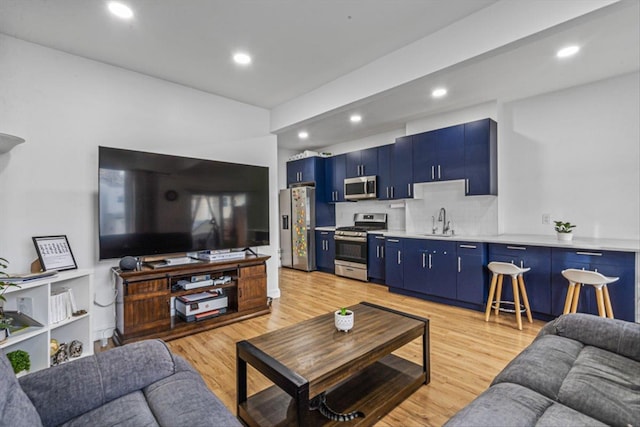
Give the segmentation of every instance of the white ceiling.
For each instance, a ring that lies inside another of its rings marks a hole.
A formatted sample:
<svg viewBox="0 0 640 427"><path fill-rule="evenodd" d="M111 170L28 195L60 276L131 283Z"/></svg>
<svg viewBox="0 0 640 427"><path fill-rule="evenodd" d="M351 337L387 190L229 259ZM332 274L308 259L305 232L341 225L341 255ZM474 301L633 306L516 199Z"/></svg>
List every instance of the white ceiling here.
<svg viewBox="0 0 640 427"><path fill-rule="evenodd" d="M18 38L265 108L272 108L304 94L416 40L420 39L495 2L488 0L122 0L134 8L135 18L126 22L109 15L103 0L0 0L0 32ZM631 0L601 10L485 55L308 120L278 133L278 146L300 150L322 147L402 127L408 120L495 100L507 101L638 70L640 66L640 0ZM584 46L576 58L560 63L553 56L557 48L568 40ZM254 62L250 67L238 68L231 60L232 53L240 49L251 52ZM435 81L449 86L449 96L437 102L429 98L428 91ZM355 127L347 121L352 110L361 113L365 120ZM314 137L302 144L296 134L304 128Z"/></svg>

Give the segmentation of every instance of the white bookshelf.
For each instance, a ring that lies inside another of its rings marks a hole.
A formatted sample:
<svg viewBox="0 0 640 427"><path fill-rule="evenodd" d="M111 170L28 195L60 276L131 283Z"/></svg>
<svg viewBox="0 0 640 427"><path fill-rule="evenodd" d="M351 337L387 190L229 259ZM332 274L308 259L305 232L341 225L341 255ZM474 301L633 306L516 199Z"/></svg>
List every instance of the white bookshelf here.
<svg viewBox="0 0 640 427"><path fill-rule="evenodd" d="M12 287L5 292L4 311L20 311L20 298L31 298L31 313L24 311L25 314L43 325L42 327L29 327L13 334L0 344L5 354L15 350L24 350L30 354L31 366L30 373L51 366L50 347L50 340L55 339L60 343L70 344L74 340L82 341L83 347L81 358L93 354L92 330L92 321L91 316L93 288L93 272L89 270L71 270L58 273L57 275L20 284L20 288ZM56 323L50 323L50 307L49 300L51 293L61 287L67 288L72 290L78 310L85 310L86 314L78 316L73 316Z"/></svg>

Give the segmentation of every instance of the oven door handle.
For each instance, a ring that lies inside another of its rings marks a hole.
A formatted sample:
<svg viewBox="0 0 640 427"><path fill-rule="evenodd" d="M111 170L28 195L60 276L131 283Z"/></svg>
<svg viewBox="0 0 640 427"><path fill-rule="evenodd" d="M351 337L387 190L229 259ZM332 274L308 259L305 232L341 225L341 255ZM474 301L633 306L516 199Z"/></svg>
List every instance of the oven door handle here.
<svg viewBox="0 0 640 427"><path fill-rule="evenodd" d="M365 237L358 237L344 236L334 235L334 240L346 241L357 242L367 242L367 238Z"/></svg>

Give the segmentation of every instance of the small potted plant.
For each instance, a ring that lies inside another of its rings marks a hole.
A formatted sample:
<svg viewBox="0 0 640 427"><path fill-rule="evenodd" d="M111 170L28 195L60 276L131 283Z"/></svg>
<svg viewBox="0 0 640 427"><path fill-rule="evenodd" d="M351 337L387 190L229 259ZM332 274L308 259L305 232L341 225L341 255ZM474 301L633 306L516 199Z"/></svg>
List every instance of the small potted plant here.
<svg viewBox="0 0 640 427"><path fill-rule="evenodd" d="M343 307L335 312L334 318L335 322L335 326L338 331L342 331L347 332L353 328L354 324L354 312Z"/></svg>
<svg viewBox="0 0 640 427"><path fill-rule="evenodd" d="M554 221L555 227L554 227L557 233L558 240L567 241L571 241L573 237L572 230L577 226L568 222L558 221Z"/></svg>
<svg viewBox="0 0 640 427"><path fill-rule="evenodd" d="M14 373L18 374L24 371L27 372L30 370L30 357L29 353L23 350L16 350L6 354L6 356L10 362L12 366Z"/></svg>

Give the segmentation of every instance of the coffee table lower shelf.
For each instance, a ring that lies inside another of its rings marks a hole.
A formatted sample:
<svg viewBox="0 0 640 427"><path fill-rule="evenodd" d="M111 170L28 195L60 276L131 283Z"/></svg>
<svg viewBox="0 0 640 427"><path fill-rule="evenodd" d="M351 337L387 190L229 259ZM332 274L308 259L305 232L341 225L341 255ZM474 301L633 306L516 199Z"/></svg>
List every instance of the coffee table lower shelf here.
<svg viewBox="0 0 640 427"><path fill-rule="evenodd" d="M359 411L365 415L346 422L332 421L325 417L317 410L310 411L311 426L369 426L374 424L427 381L426 373L421 366L392 354L386 356L352 377L339 384L326 392L326 403L334 411L344 413ZM238 407L239 417L250 426L286 426L297 425L295 400L275 385L250 397Z"/></svg>

